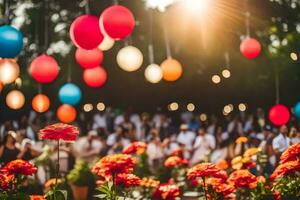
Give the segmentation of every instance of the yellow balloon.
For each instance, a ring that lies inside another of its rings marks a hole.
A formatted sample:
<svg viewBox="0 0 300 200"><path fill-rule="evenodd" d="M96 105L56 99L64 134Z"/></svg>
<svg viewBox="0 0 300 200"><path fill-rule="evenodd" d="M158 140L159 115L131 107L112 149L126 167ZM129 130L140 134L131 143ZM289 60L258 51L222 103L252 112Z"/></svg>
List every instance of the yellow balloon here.
<svg viewBox="0 0 300 200"><path fill-rule="evenodd" d="M25 97L22 92L21 92L17 90L13 90L9 92L6 97L6 103L8 107L14 110L16 110L20 109L24 106L25 102Z"/></svg>
<svg viewBox="0 0 300 200"><path fill-rule="evenodd" d="M13 83L18 77L20 72L19 70L19 66L16 61L17 60L11 59L1 59L0 62L0 83L1 81L4 85L7 84Z"/></svg>

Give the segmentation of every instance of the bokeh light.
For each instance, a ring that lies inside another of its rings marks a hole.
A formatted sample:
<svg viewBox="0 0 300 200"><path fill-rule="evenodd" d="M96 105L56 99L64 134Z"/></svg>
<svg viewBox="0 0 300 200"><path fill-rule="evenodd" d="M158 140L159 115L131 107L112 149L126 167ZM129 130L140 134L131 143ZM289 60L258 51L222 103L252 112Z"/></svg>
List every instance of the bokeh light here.
<svg viewBox="0 0 300 200"><path fill-rule="evenodd" d="M298 55L294 52L293 51L290 55L290 56L293 61L297 61L298 59Z"/></svg>
<svg viewBox="0 0 300 200"><path fill-rule="evenodd" d="M242 112L246 111L247 107L246 104L242 103L241 102L238 106L239 110Z"/></svg>
<svg viewBox="0 0 300 200"><path fill-rule="evenodd" d="M207 121L208 118L206 114L205 113L201 113L203 114L200 114L200 119L202 122Z"/></svg>
<svg viewBox="0 0 300 200"><path fill-rule="evenodd" d="M213 75L212 78L212 82L216 84L219 84L221 81L221 77L218 75Z"/></svg>
<svg viewBox="0 0 300 200"><path fill-rule="evenodd" d="M99 102L97 105L97 110L100 111L104 111L106 107L104 103L103 102Z"/></svg>
<svg viewBox="0 0 300 200"><path fill-rule="evenodd" d="M224 69L222 72L222 76L225 78L230 78L231 77L231 73L228 69Z"/></svg>
<svg viewBox="0 0 300 200"><path fill-rule="evenodd" d="M193 103L189 103L187 106L187 110L191 112L193 112L195 109L195 105Z"/></svg>
<svg viewBox="0 0 300 200"><path fill-rule="evenodd" d="M91 112L93 109L93 105L91 104L86 104L83 106L83 110L86 112Z"/></svg>
<svg viewBox="0 0 300 200"><path fill-rule="evenodd" d="M175 102L174 102L170 104L169 103L168 110L171 111L175 111L179 109L179 104Z"/></svg>

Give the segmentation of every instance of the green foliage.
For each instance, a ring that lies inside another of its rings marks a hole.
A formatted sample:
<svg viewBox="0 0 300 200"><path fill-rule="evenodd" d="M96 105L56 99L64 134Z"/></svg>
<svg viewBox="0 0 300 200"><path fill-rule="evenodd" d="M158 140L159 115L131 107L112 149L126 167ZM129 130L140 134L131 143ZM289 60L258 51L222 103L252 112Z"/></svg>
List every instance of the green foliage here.
<svg viewBox="0 0 300 200"><path fill-rule="evenodd" d="M48 200L67 200L67 191L59 189L56 185L55 187L53 187L50 191L45 194L45 198Z"/></svg>
<svg viewBox="0 0 300 200"><path fill-rule="evenodd" d="M85 161L79 160L78 160L75 165L73 170L71 170L69 174L67 176L67 180L71 183L77 186L87 186L91 183L95 181L94 175L91 173L89 165Z"/></svg>
<svg viewBox="0 0 300 200"><path fill-rule="evenodd" d="M21 193L9 194L11 193L0 193L0 200L30 200L30 199L29 195L28 195Z"/></svg>
<svg viewBox="0 0 300 200"><path fill-rule="evenodd" d="M275 184L273 188L273 191L276 191L280 193L283 200L284 199L299 199L300 197L300 173L298 173L294 176L285 176L276 180Z"/></svg>
<svg viewBox="0 0 300 200"><path fill-rule="evenodd" d="M146 177L150 175L151 175L150 168L148 162L148 155L146 153L142 153L142 154L136 156L137 162L137 164L134 169L134 174L135 174L140 177Z"/></svg>

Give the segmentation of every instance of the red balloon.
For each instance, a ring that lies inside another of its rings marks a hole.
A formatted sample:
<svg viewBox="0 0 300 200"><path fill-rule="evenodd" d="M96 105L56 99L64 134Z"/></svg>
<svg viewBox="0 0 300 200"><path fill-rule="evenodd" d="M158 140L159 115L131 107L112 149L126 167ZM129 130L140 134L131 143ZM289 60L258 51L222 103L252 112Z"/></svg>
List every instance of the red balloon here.
<svg viewBox="0 0 300 200"><path fill-rule="evenodd" d="M129 36L132 32L134 28L135 24L135 20L133 15L130 10L123 6L118 5L114 5L104 10L100 17L100 24L101 30L107 34L110 37L116 40L123 39Z"/></svg>
<svg viewBox="0 0 300 200"><path fill-rule="evenodd" d="M92 50L87 50L78 48L76 51L75 56L75 58L77 62L81 67L85 69L92 68L99 66L102 62L103 60L103 54L101 50L97 48Z"/></svg>
<svg viewBox="0 0 300 200"><path fill-rule="evenodd" d="M50 56L46 55L43 54L43 55L36 57L32 62L29 68L29 73L35 81L39 82L44 84L53 82L57 77L59 73L59 68L58 64L54 58Z"/></svg>
<svg viewBox="0 0 300 200"><path fill-rule="evenodd" d="M252 38L249 37L242 41L241 45L240 46L240 50L244 57L248 58L249 59L253 59L259 56L259 55L261 51L261 44L256 39Z"/></svg>
<svg viewBox="0 0 300 200"><path fill-rule="evenodd" d="M57 110L57 114L56 112L57 117L61 122L65 123L69 123L73 122L76 118L77 117L77 113L75 108L69 105L65 104L61 105Z"/></svg>
<svg viewBox="0 0 300 200"><path fill-rule="evenodd" d="M104 37L100 30L98 17L91 15L82 15L74 20L71 26L70 31L70 36L72 40L75 45L88 50L94 49L98 47L102 41L103 41Z"/></svg>
<svg viewBox="0 0 300 200"><path fill-rule="evenodd" d="M290 119L290 114L289 110L286 106L279 104L272 107L269 112L269 120L275 125L280 126L286 124Z"/></svg>
<svg viewBox="0 0 300 200"><path fill-rule="evenodd" d="M95 88L100 87L104 85L107 79L107 74L105 70L101 67L95 67L97 68L88 69L84 70L83 77L84 80L87 85L93 88Z"/></svg>

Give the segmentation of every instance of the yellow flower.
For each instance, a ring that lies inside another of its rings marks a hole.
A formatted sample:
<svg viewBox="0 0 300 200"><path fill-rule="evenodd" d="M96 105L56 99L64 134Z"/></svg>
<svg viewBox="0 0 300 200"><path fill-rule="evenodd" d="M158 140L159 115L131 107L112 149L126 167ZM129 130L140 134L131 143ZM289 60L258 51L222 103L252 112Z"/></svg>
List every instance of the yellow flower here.
<svg viewBox="0 0 300 200"><path fill-rule="evenodd" d="M245 157L249 157L249 158L257 154L260 150L261 149L257 148L253 147L255 148L250 148L245 151L244 156Z"/></svg>

